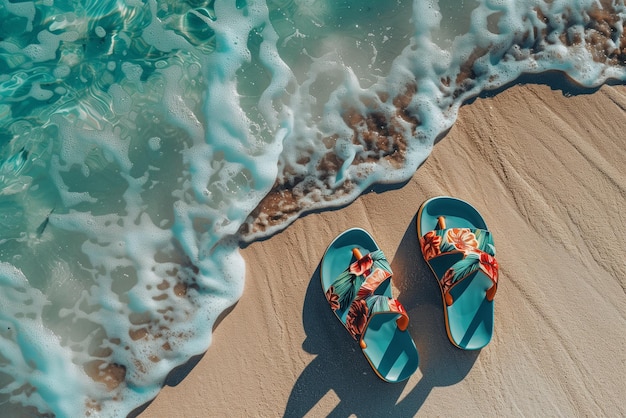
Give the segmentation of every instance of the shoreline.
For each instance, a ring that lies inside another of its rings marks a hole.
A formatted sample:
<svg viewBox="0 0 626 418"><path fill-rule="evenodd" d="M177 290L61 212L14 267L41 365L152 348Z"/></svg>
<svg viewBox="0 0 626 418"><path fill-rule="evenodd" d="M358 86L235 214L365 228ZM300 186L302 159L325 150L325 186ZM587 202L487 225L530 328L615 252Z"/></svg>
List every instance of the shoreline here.
<svg viewBox="0 0 626 418"><path fill-rule="evenodd" d="M472 415L504 416L549 415L626 415L618 384L626 370L626 354L622 348L626 331L626 249L621 243L626 232L626 214L620 211L626 201L626 145L621 138L626 121L626 86L601 86L592 93L570 96L549 86L523 84L489 97L479 97L462 106L455 124L435 146L432 153L407 183L381 193L369 192L342 209L307 214L272 237L246 245L242 252L247 268L244 296L214 330L212 345L177 386L165 386L140 417L271 416L326 416L332 413L357 416ZM318 264L327 245L343 230L356 226L369 230L384 251L394 271L394 295L404 304L411 319L409 329L420 355L420 368L407 382L391 385L378 379L351 338L331 314L319 285ZM480 352L467 352L454 348L446 338L439 288L420 254L415 227L416 210L425 199L438 195L450 195L469 201L483 214L494 236L501 277L495 308L495 330L492 342Z"/></svg>

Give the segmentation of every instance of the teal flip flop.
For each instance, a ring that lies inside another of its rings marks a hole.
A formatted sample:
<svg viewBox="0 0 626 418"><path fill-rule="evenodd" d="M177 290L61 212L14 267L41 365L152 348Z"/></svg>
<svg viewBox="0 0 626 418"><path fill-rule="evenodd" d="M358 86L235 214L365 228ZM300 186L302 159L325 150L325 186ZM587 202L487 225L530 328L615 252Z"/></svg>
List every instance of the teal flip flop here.
<svg viewBox="0 0 626 418"><path fill-rule="evenodd" d="M493 335L494 313L494 299L498 281L498 264L495 258L495 248L492 237L483 218L475 208L465 201L451 197L441 196L432 198L423 203L418 212L417 219L417 229L422 255L434 274L440 286L444 308L444 316L447 333L450 340L457 347L468 350L476 350L485 347L490 341Z"/></svg>
<svg viewBox="0 0 626 418"><path fill-rule="evenodd" d="M392 296L391 277L392 273L391 268L382 251L369 233L359 228L353 228L342 233L332 241L322 258L320 272L322 288L332 310L353 338L358 341L364 355L373 369L380 378L388 382L398 382L408 379L418 368L418 353L413 340L407 330L409 319L404 307Z"/></svg>

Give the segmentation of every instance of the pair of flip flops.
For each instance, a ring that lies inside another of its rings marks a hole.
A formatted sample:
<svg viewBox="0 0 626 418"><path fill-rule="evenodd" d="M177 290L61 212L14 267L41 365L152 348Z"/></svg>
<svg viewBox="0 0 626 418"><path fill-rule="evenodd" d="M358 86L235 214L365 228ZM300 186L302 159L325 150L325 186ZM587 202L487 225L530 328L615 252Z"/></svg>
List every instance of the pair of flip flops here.
<svg viewBox="0 0 626 418"><path fill-rule="evenodd" d="M332 310L353 338L357 340L368 362L379 377L388 382L399 382L407 379L417 370L419 359L415 343L407 331L409 320L406 310L392 295L391 281L392 273L389 263L371 235L363 229L353 228L344 232L332 241L322 259L320 273L323 291ZM482 348L488 344L493 334L493 299L497 287L498 269L492 237L478 211L468 203L456 198L442 196L427 200L419 209L417 217L417 229L422 255L437 279L441 290L447 335L452 343L459 348L473 350Z"/></svg>

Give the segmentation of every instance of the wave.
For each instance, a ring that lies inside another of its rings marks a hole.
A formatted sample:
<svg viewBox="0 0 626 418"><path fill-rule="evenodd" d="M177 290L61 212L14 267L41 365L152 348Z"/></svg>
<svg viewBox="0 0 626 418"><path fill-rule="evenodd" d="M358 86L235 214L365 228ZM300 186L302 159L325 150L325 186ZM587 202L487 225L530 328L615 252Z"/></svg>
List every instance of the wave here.
<svg viewBox="0 0 626 418"><path fill-rule="evenodd" d="M271 235L306 212L347 204L376 183L398 183L409 179L454 122L460 105L479 94L508 85L524 74L558 71L582 86L593 87L611 80L626 81L625 5L616 1L416 1L412 2L273 0L51 1L14 3L2 0L0 10L0 276L0 401L11 416L82 416L88 414L122 416L156 396L169 371L208 348L216 319L241 296L246 268L238 251L240 244Z"/></svg>

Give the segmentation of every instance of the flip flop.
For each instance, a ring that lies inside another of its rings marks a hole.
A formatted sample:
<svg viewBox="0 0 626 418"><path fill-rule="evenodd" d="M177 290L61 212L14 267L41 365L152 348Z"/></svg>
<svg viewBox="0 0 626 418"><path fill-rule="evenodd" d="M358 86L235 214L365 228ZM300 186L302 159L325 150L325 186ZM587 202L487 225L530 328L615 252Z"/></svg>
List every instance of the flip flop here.
<svg viewBox="0 0 626 418"><path fill-rule="evenodd" d="M434 274L440 286L444 308L444 318L448 337L453 344L461 349L472 350L481 349L489 343L493 334L494 312L494 299L498 281L498 264L495 258L495 249L492 237L483 218L475 208L465 201L451 197L442 196L432 198L423 203L418 212L417 219L417 229L422 255Z"/></svg>
<svg viewBox="0 0 626 418"><path fill-rule="evenodd" d="M409 319L404 307L392 297L391 278L391 268L382 251L368 232L359 228L353 228L342 233L332 241L322 258L320 272L322 288L332 310L353 338L358 341L363 353L373 369L382 380L389 382L398 382L408 379L418 368L418 353L413 340L407 330Z"/></svg>

